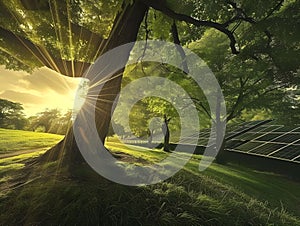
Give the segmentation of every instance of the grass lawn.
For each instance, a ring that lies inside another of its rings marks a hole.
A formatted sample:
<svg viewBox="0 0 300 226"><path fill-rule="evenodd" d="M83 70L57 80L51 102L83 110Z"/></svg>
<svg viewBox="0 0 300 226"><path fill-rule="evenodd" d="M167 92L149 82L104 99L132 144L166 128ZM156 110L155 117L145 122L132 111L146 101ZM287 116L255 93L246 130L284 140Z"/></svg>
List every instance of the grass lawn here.
<svg viewBox="0 0 300 226"><path fill-rule="evenodd" d="M50 134L34 132L27 131L15 130L0 129L0 154L17 151L23 150L27 150L41 148L45 148L50 147L58 143L63 137L64 136L54 134Z"/></svg>
<svg viewBox="0 0 300 226"><path fill-rule="evenodd" d="M186 166L184 170L191 173L196 176L206 176L214 179L220 183L231 186L235 190L247 194L263 202L267 202L271 206L275 208L280 208L287 209L300 217L300 182L296 182L279 175L266 172L261 172L238 165L232 164L225 165L213 164L206 170L200 173L198 169L201 156L195 154ZM151 150L144 148L116 143L112 142L108 142L107 145L112 151L121 151L140 158L146 159L151 162L157 162L163 159L167 156L167 153L157 149ZM183 156L187 154L182 153Z"/></svg>
<svg viewBox="0 0 300 226"><path fill-rule="evenodd" d="M7 158L0 160L0 209L6 210L0 213L0 225L132 225L270 225L300 225L300 183L290 180L278 175L261 172L235 165L222 165L214 164L204 172L199 172L198 167L201 156L195 155L182 170L167 180L151 186L131 187L114 183L105 179L92 171L88 165L79 165L70 173L68 168L61 165L59 161L46 163L28 168L24 164L44 152L36 152ZM137 159L142 159L148 163L157 162L166 157L167 153L161 151L132 146L127 146L114 142L107 142L107 147L114 152L130 155ZM144 164L141 160L138 164Z"/></svg>

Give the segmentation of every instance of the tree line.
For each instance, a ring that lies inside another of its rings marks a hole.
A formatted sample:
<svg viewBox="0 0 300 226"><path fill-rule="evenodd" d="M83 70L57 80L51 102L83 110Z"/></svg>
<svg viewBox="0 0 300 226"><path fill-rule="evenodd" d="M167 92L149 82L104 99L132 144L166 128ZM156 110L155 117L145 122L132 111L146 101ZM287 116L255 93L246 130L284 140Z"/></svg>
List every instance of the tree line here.
<svg viewBox="0 0 300 226"><path fill-rule="evenodd" d="M44 111L40 112L33 116L26 117L24 113L24 109L21 103L14 102L4 99L0 99L0 128L20 130L25 130L39 132L43 132L57 134L65 135L71 122L72 118L72 111L68 110L66 113L62 113L59 109L45 109Z"/></svg>

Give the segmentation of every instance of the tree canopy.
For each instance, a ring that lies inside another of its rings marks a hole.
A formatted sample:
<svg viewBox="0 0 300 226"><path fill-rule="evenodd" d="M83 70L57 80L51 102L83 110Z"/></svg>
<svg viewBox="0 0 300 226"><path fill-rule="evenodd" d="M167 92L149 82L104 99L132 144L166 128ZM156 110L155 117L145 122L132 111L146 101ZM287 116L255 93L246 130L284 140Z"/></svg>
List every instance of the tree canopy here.
<svg viewBox="0 0 300 226"><path fill-rule="evenodd" d="M1 14L0 26L1 38L1 64L5 64L8 68L25 70L30 71L38 67L45 66L68 76L81 76L83 72L101 53L103 46L107 44L113 31L113 27L116 23L115 16L135 1L104 1L59 0L47 1L9 0L0 2ZM295 47L299 46L298 16L299 2L291 0L287 1L282 0L278 1L268 0L254 4L250 0L230 1L198 1L188 0L166 1L142 0L144 4L151 9L147 11L144 25L140 30L139 38L159 38L172 40L176 34L171 28L174 23L178 28L181 43L186 43L200 39L207 27L213 28L224 34L229 39L228 43L233 53L241 52L245 55L252 55L252 57L258 58L259 53L266 55L279 65L281 70L296 70L299 51Z"/></svg>
<svg viewBox="0 0 300 226"><path fill-rule="evenodd" d="M17 129L17 130L22 129L23 129L27 122L24 114L22 104L3 99L0 99L0 128Z"/></svg>

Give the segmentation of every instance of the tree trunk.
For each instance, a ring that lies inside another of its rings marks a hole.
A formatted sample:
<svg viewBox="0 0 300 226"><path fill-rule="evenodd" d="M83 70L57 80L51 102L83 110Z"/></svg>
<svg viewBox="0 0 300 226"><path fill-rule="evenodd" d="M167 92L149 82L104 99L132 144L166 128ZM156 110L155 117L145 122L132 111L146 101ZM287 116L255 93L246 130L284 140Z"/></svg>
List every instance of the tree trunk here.
<svg viewBox="0 0 300 226"><path fill-rule="evenodd" d="M164 121L162 127L162 131L164 135L164 144L163 149L165 152L169 152L170 150L169 144L170 142L170 136L169 125L168 127L169 122L171 119L170 117L169 120L165 114L164 116Z"/></svg>
<svg viewBox="0 0 300 226"><path fill-rule="evenodd" d="M225 138L225 133L226 121L225 121L221 119L221 90L218 90L217 97L216 116L216 151L218 151L216 158L216 162L220 164L225 164L226 162L225 143L226 145Z"/></svg>
<svg viewBox="0 0 300 226"><path fill-rule="evenodd" d="M147 130L148 142L148 147L151 148L152 148L153 133L153 130L149 129Z"/></svg>
<svg viewBox="0 0 300 226"><path fill-rule="evenodd" d="M225 164L227 160L226 159L226 153L225 149L226 141L224 136L223 133L218 133L217 131L217 144L220 144L216 146L219 146L217 147L219 151L216 157L216 162L220 164Z"/></svg>
<svg viewBox="0 0 300 226"><path fill-rule="evenodd" d="M167 128L166 133L164 137L164 146L163 150L166 152L169 152L170 150L169 144L170 142L170 133L168 127Z"/></svg>
<svg viewBox="0 0 300 226"><path fill-rule="evenodd" d="M116 17L110 36L107 41L105 46L100 51L100 55L101 55L121 45L136 41L138 32L141 24L148 8L148 7L138 0L135 0L133 4L125 6L123 10ZM100 92L97 97L95 116L96 125L99 137L104 144L108 132L112 114L114 110L114 100L117 98L121 88L122 77L125 67L107 78L108 81L104 84ZM77 146L73 133L73 128L70 127L64 140L60 142L57 146L48 151L43 158L49 160L61 159L63 157L64 160L75 163L83 162L83 158ZM131 49L128 49L128 52L122 54L121 58L128 60ZM87 103L82 106L84 107ZM108 70L108 72L112 70Z"/></svg>

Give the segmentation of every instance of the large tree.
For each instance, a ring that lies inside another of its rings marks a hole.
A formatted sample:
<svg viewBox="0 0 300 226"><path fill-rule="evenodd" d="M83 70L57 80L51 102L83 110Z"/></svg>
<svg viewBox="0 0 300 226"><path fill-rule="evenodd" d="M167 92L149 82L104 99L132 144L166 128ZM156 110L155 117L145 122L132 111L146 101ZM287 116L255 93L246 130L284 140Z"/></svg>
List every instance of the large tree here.
<svg viewBox="0 0 300 226"><path fill-rule="evenodd" d="M234 55L245 50L256 59L261 57L247 49L247 45L253 45L260 42L250 40L242 41L239 49L235 33L238 28L257 31L255 38L267 40L267 45L280 45L272 36L268 28L268 22L276 12L286 8L291 11L299 5L298 1L270 0L260 1L256 4L249 0L229 1L215 1L205 0L201 1L185 0L122 0L116 1L48 0L35 1L25 0L12 0L8 1L0 0L0 37L1 41L0 50L0 63L6 65L10 69L31 71L36 68L44 66L70 77L81 77L86 69L100 56L112 49L126 43L133 42L140 38L149 38L153 37L173 40L176 44L187 43L195 39L199 39L206 28L213 28L226 35L228 42L228 46ZM96 117L96 123L99 136L103 142L107 134L114 102L121 88L122 76L124 69L117 71L113 76L109 75L103 89L98 95L95 113ZM51 157L56 158L63 153L67 159L82 160L74 140L72 128L70 128L64 141L48 153ZM128 59L131 49L122 57ZM281 60L273 53L273 61ZM286 44L286 48L295 48ZM184 53L180 50L184 60ZM62 146L65 150L61 150Z"/></svg>

